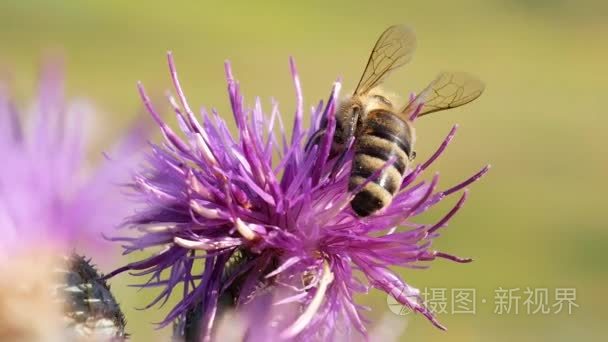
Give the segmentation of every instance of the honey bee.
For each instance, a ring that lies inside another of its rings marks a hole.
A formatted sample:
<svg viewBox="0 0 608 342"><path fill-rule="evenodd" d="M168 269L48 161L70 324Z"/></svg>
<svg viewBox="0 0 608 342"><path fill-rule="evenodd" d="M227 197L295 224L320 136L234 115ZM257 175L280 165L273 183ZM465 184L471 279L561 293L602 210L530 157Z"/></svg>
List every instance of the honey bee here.
<svg viewBox="0 0 608 342"><path fill-rule="evenodd" d="M485 88L484 84L476 78L464 72L441 72L425 89L403 106L400 97L385 91L379 86L390 72L410 62L416 47L416 40L414 32L406 26L396 25L388 28L380 36L373 48L361 78L353 94L341 102L336 114L336 124L332 144L331 155L334 156L344 152L347 143L354 137L354 157L348 187L350 192L359 188L350 204L353 210L359 217L366 217L388 206L401 185L408 167L415 157L414 146L416 138L413 120L417 117L467 104L480 96ZM378 177L361 188L362 184L377 171L382 169L391 158L395 160L392 165L384 169ZM319 141L326 129L322 128L310 137L309 146Z"/></svg>

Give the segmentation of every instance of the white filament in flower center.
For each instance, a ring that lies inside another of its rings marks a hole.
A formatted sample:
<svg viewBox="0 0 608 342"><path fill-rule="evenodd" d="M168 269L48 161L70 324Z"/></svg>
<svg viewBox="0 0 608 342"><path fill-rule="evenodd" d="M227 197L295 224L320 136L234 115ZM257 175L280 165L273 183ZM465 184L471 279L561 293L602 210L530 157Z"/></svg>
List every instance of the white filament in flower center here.
<svg viewBox="0 0 608 342"><path fill-rule="evenodd" d="M292 338L304 330L306 326L310 323L319 309L322 303L329 285L334 280L334 276L329 267L329 263L325 262L323 264L323 272L318 285L317 290L313 298L300 317L288 328L281 333L281 338L286 339Z"/></svg>
<svg viewBox="0 0 608 342"><path fill-rule="evenodd" d="M235 222L235 226L238 232L247 240L254 240L257 236L258 235L239 218L236 218Z"/></svg>

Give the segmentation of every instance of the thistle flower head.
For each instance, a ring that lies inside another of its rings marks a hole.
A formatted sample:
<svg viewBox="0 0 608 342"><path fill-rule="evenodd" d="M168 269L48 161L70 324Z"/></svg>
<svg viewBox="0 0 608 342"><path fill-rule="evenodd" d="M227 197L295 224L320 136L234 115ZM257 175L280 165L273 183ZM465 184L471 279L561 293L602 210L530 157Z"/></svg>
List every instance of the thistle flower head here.
<svg viewBox="0 0 608 342"><path fill-rule="evenodd" d="M64 97L63 71L60 63L50 60L42 69L37 96L27 111L19 110L9 93L9 87L0 82L0 152L4 163L0 171L0 228L2 232L0 243L2 258L16 249L27 249L37 245L52 246L62 253L69 254L75 248L95 248L105 245L101 233L106 233L120 222L121 213L126 213L126 201L121 202L117 184L126 167L124 157L130 156L137 141L141 140L139 131L135 130L112 155L115 160L105 160L98 168L89 169L85 162L89 138L86 134L87 122L93 120L93 107L85 101L66 101Z"/></svg>
<svg viewBox="0 0 608 342"><path fill-rule="evenodd" d="M142 287L162 287L161 293L149 306L166 300L178 285L183 285L183 297L162 323L167 324L181 317L198 305L200 309L203 337L210 340L219 307L227 297L238 308L271 291L274 305L296 305L295 315L280 315L270 318L278 336L287 339L315 339L349 335L353 330L365 334L367 330L361 307L354 300L355 295L376 288L394 296L397 301L426 317L438 327L443 328L423 303L418 290L408 284L389 268L396 266L417 268L422 263L443 257L457 262L471 261L431 249L431 242L466 201L466 187L487 172L485 168L462 183L439 191L437 174L428 182L419 179L428 166L442 153L455 134L455 126L431 159L410 169L391 205L380 212L365 218L356 216L349 205L355 193L347 190L353 152L350 148L343 159L329 157L341 83L335 82L325 105L321 102L310 111L310 128L304 128L304 104L299 78L292 60L291 70L296 92L295 118L290 133L286 132L276 102L267 114L257 98L252 107L247 106L229 63L225 65L230 103L238 133L232 136L227 124L215 110L194 114L180 85L173 60L169 53L168 61L176 96L167 97L179 122L179 133L167 124L152 105L141 84L139 90L144 103L163 133L164 143L151 146L147 165L132 179L137 195L146 205L145 209L126 220L126 225L139 231L139 236L114 239L123 243L126 253L151 248L161 248L155 254L117 269L112 275L128 270L150 278ZM455 207L438 222L431 224L412 223L412 219L450 195L463 192ZM326 120L327 134L308 151L303 146L320 127L322 120ZM367 181L380 175L381 169Z"/></svg>
<svg viewBox="0 0 608 342"><path fill-rule="evenodd" d="M143 130L136 126L111 154L111 160L104 160L98 168L90 168L85 164L87 148L92 139L85 134L94 114L92 106L84 101L66 101L64 97L63 71L60 63L49 60L42 70L38 94L25 114L18 110L5 84L0 83L0 151L4 164L0 172L0 268L12 270L2 285L0 316L12 317L1 329L0 335L12 340L46 340L50 341L77 340L122 340L125 336L122 314L107 285L88 261L72 253L76 251L90 255L110 247L101 234L110 234L129 209L129 202L121 200L119 183L124 182L129 163L134 162L133 153L143 141ZM42 308L35 310L37 315L33 317L31 308ZM8 291L10 286L17 288L12 292ZM108 262L107 256L101 261Z"/></svg>

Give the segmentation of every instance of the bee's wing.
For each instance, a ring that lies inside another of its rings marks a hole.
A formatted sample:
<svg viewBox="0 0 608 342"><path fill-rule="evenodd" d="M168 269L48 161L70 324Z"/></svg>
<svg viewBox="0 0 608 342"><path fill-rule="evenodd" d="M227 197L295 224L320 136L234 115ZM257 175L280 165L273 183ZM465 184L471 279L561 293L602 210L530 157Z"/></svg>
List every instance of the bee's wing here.
<svg viewBox="0 0 608 342"><path fill-rule="evenodd" d="M415 35L412 29L406 26L400 25L394 25L385 30L381 35L373 48L365 69L354 93L357 95L364 94L382 82L388 73L408 63L412 59L416 46L416 40Z"/></svg>
<svg viewBox="0 0 608 342"><path fill-rule="evenodd" d="M420 116L447 109L458 107L466 104L478 98L483 92L485 88L484 83L475 77L467 73L461 72L443 72L434 80L412 101L401 111L401 116L406 118L410 116L418 106L422 105L420 111L416 116Z"/></svg>

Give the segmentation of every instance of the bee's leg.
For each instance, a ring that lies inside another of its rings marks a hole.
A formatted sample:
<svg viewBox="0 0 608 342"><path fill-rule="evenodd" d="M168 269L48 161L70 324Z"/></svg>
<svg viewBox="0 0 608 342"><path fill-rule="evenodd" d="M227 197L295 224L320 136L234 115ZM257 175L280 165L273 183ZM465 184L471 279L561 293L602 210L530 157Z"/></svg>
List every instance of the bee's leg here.
<svg viewBox="0 0 608 342"><path fill-rule="evenodd" d="M356 134L360 129L361 124L360 120L361 114L361 107L355 105L352 109L348 122L345 128L339 127L347 132L341 131L340 137L336 136L341 140L337 142L334 138L334 144L332 147L332 156L339 154L339 156L336 160L330 177L335 177L346 159L347 155L354 143Z"/></svg>
<svg viewBox="0 0 608 342"><path fill-rule="evenodd" d="M341 167L342 167L351 148L354 143L354 136L351 136L346 143L342 146L341 151L336 151L335 154L339 154L336 160L335 160L333 168L331 173L330 176L332 178L336 177Z"/></svg>
<svg viewBox="0 0 608 342"><path fill-rule="evenodd" d="M320 129L313 133L313 134L307 142L305 147L305 151L308 152L314 146L320 143L321 139L327 130L324 128L320 128Z"/></svg>

